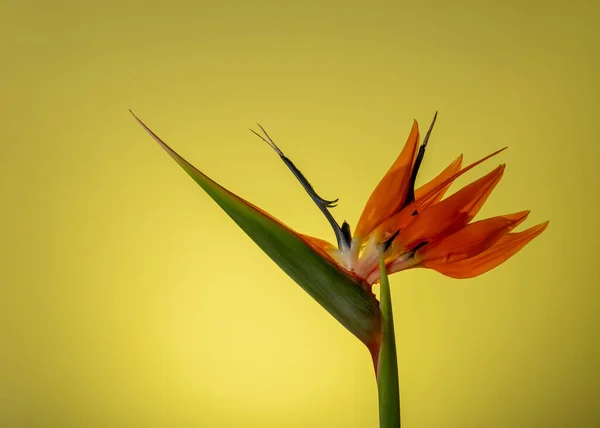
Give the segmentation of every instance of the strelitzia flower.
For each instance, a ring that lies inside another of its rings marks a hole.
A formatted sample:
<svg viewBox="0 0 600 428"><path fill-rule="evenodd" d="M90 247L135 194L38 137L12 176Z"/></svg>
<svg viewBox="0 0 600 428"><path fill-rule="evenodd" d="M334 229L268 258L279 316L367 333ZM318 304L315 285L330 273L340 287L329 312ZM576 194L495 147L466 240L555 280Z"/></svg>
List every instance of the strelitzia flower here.
<svg viewBox="0 0 600 428"><path fill-rule="evenodd" d="M321 239L304 236L326 253L341 268L354 274L369 287L379 281L378 246L385 243L384 257L387 273L391 274L415 267L430 268L452 278L473 278L496 267L515 254L547 227L547 222L532 227L516 234L510 232L527 218L529 210L473 222L472 221L502 177L506 165L501 164L491 172L461 189L449 197L442 199L453 181L476 166L506 149L501 149L462 169L462 154L434 179L415 190L415 182L436 117L435 116L423 142L419 147L419 128L415 120L403 150L368 199L354 232L353 239L348 232L341 234L345 237L337 247Z"/></svg>
<svg viewBox="0 0 600 428"><path fill-rule="evenodd" d="M546 229L548 221L519 232L512 231L528 217L529 210L473 221L481 208L502 177L506 165L501 165L444 199L445 194L456 179L506 148L501 149L463 168L461 155L432 180L415 189L415 183L436 118L437 112L421 144L418 123L414 121L407 140L401 152L368 199L353 233L347 222L339 224L330 212L339 200L327 200L319 196L307 179L259 124L262 134L252 131L271 147L295 176L332 226L336 244L295 231L259 208L222 187L193 166L173 150L136 117L138 121L162 147L281 268L344 326L366 345L372 356L379 388L381 426L392 427L400 426L399 400L396 355L391 304L387 275L418 267L431 269L452 278L472 278L493 269L510 258ZM381 281L380 301L376 299L371 286Z"/></svg>

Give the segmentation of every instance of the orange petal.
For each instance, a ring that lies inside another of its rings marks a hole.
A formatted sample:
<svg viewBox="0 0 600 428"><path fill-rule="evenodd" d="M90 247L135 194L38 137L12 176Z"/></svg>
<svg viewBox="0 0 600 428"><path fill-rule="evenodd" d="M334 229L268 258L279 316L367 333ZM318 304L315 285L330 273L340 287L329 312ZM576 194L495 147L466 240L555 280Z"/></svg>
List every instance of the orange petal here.
<svg viewBox="0 0 600 428"><path fill-rule="evenodd" d="M399 210L405 201L410 183L410 178L412 166L414 161L419 140L419 136L418 123L414 121L410 134L402 151L394 163L379 183L369 198L365 206L355 229L354 235L359 238L364 238L368 236L371 231L386 219Z"/></svg>
<svg viewBox="0 0 600 428"><path fill-rule="evenodd" d="M390 236L397 231L405 228L417 217L412 215L416 211L422 210L422 207L430 205L430 201L440 200L448 187L458 178L475 167L506 149L505 147L473 163L457 172L427 192L419 195L417 199L389 218L376 229L372 234L378 239L386 239L386 236Z"/></svg>
<svg viewBox="0 0 600 428"><path fill-rule="evenodd" d="M421 242L432 242L441 236L454 232L468 224L477 213L503 175L505 165L503 164L483 177L468 185L444 200L428 208L418 215L400 234L394 243L403 251L409 250Z"/></svg>
<svg viewBox="0 0 600 428"><path fill-rule="evenodd" d="M418 251L415 258L406 253L403 257L398 257L398 254L390 254L386 262L388 274L392 274L412 267L419 266L435 269L442 264L463 260L474 256L484 251L525 220L530 211L524 211L518 213L496 217L480 221L467 225L455 233L426 245ZM367 275L363 275L369 284L377 280L379 273L378 267Z"/></svg>
<svg viewBox="0 0 600 428"><path fill-rule="evenodd" d="M487 272L503 263L519 251L532 240L543 232L548 227L548 221L518 233L509 233L502 238L492 246L483 252L471 258L457 262L445 264L441 264L433 269L443 274L450 277L459 279L472 278Z"/></svg>
<svg viewBox="0 0 600 428"><path fill-rule="evenodd" d="M314 249L320 253L327 256L331 260L335 261L335 254L339 253L338 248L329 242L319 238L313 237L308 235L300 234L301 238L306 242Z"/></svg>
<svg viewBox="0 0 600 428"><path fill-rule="evenodd" d="M530 211L524 211L519 213L503 216L499 216L475 222L464 227L455 233L426 245L422 249L418 251L418 256L424 266L432 268L441 264L456 262L473 257L489 248L504 236L526 219Z"/></svg>
<svg viewBox="0 0 600 428"><path fill-rule="evenodd" d="M445 182L450 178L459 172L462 164L463 156L462 154L456 159L435 178L422 186L415 191L415 200L419 200ZM453 182L450 182L437 191L434 196L428 199L420 208L420 210L424 210L428 206L436 203L440 201Z"/></svg>

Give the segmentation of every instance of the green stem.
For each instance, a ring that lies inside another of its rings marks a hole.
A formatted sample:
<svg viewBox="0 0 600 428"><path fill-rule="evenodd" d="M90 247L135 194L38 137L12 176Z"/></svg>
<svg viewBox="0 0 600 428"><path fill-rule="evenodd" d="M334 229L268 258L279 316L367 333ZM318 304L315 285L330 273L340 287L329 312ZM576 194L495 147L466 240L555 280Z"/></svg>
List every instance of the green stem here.
<svg viewBox="0 0 600 428"><path fill-rule="evenodd" d="M381 250L379 254L380 278L380 306L382 321L382 341L380 349L377 367L377 375L379 402L379 416L381 428L400 428L401 424L400 411L400 403L398 370L393 315L389 283L384 259Z"/></svg>

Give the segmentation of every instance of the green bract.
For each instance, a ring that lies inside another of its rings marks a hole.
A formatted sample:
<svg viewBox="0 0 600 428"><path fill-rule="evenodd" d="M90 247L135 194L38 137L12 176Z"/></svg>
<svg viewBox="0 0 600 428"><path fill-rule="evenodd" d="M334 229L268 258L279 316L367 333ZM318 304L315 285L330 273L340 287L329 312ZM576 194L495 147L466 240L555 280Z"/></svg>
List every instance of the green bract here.
<svg viewBox="0 0 600 428"><path fill-rule="evenodd" d="M172 149L134 115L138 121L162 147L245 232L270 258L311 296L345 327L370 348L377 342L380 335L380 315L379 304L375 297L360 284L359 280L351 276L323 257L302 239L299 235L253 205L224 188L197 169Z"/></svg>

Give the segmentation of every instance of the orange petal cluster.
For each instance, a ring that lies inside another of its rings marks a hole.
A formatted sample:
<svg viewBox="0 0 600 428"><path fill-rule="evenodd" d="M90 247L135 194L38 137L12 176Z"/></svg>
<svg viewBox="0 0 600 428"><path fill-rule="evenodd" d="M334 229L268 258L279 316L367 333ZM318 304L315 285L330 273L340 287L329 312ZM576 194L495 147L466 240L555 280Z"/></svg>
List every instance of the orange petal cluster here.
<svg viewBox="0 0 600 428"><path fill-rule="evenodd" d="M416 190L411 188L418 166L416 160L419 143L419 128L415 120L403 150L379 183L367 201L354 232L351 255L345 254L332 245L316 238L303 237L325 252L342 267L363 279L370 285L379 280L378 253L383 247L386 266L389 274L413 267L423 267L433 269L447 276L455 278L471 278L484 273L498 266L516 253L546 229L548 222L542 223L518 233L512 231L527 218L529 210L472 222L503 176L505 165L501 164L492 171L445 198L446 192L456 179L486 160L498 154L505 148L495 152L462 169L462 155L456 159L436 177Z"/></svg>

